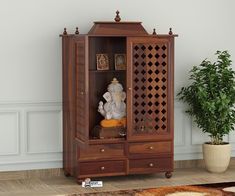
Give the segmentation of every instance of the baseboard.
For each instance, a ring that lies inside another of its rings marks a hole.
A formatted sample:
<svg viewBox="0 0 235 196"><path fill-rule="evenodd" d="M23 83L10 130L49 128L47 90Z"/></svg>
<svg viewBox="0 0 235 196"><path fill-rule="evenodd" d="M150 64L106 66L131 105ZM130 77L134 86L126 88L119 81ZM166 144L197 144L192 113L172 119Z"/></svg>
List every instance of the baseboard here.
<svg viewBox="0 0 235 196"><path fill-rule="evenodd" d="M55 168L51 169L46 169L32 170L16 171L12 171L0 172L0 180L13 180L20 179L39 178L47 178L59 176L63 176L64 174L63 169L61 168ZM190 160L174 161L174 168L177 169L181 169L200 168L205 168L204 161L200 159L197 160ZM235 168L235 158L231 158L230 164L229 167L231 168Z"/></svg>
<svg viewBox="0 0 235 196"><path fill-rule="evenodd" d="M200 159L196 159L198 160L186 160L174 161L174 168L176 169L197 168L205 168L205 165L204 160ZM229 167L231 168L235 168L235 157L231 158Z"/></svg>
<svg viewBox="0 0 235 196"><path fill-rule="evenodd" d="M48 178L53 177L60 176L64 175L63 170L64 169L58 168L52 169L46 169L32 170L16 171L12 171L0 172L0 180L11 180L22 179L39 178Z"/></svg>

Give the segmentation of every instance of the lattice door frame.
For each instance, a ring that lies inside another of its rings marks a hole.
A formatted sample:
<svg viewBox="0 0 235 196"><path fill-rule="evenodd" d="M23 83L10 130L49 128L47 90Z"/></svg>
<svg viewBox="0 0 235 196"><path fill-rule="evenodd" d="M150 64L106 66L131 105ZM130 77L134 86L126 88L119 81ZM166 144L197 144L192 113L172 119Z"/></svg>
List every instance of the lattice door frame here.
<svg viewBox="0 0 235 196"><path fill-rule="evenodd" d="M173 98L174 84L172 80L174 80L173 65L174 61L172 59L174 43L172 43L173 39L153 37L128 37L127 42L127 120L127 140L144 140L142 139L152 140L173 139Z"/></svg>

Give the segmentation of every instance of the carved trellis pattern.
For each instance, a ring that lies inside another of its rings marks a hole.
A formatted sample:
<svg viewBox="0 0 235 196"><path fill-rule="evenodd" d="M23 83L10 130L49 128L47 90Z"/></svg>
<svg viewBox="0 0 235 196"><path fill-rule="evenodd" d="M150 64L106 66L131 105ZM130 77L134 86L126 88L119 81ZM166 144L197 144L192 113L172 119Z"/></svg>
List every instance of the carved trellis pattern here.
<svg viewBox="0 0 235 196"><path fill-rule="evenodd" d="M132 84L133 90L133 96L132 100L133 106L133 129L134 134L142 134L166 132L167 130L167 70L168 59L167 52L167 44L152 44L133 44L133 74L132 72L133 78Z"/></svg>

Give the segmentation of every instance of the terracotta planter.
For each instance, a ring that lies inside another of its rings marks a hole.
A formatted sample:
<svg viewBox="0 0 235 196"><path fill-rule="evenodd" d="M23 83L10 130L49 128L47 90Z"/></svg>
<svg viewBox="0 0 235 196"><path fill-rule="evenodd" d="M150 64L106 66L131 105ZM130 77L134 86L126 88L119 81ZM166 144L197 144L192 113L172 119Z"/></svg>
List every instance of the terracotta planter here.
<svg viewBox="0 0 235 196"><path fill-rule="evenodd" d="M205 143L203 146L203 157L205 162L206 168L209 172L219 173L224 172L225 172L229 165L231 154L231 145L229 144L217 145L213 145Z"/></svg>

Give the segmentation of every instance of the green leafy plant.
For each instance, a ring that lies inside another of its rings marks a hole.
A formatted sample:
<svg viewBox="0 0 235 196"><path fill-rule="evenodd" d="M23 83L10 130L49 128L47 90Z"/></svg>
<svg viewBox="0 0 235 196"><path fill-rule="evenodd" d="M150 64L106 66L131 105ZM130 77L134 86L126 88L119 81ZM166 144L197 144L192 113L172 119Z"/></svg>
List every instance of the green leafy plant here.
<svg viewBox="0 0 235 196"><path fill-rule="evenodd" d="M203 60L201 64L197 66L193 66L192 70L189 72L190 74L189 80L192 81L190 85L181 89L177 96L184 102L188 103L189 108L186 112L193 116L195 121L198 126L203 132L208 133L211 138L211 144L218 145L223 143L223 136L227 134L234 129L235 117L235 110L234 106L235 100L235 72L232 70L231 65L230 54L226 51L218 51L214 54L217 55L217 60L213 63L207 59Z"/></svg>

